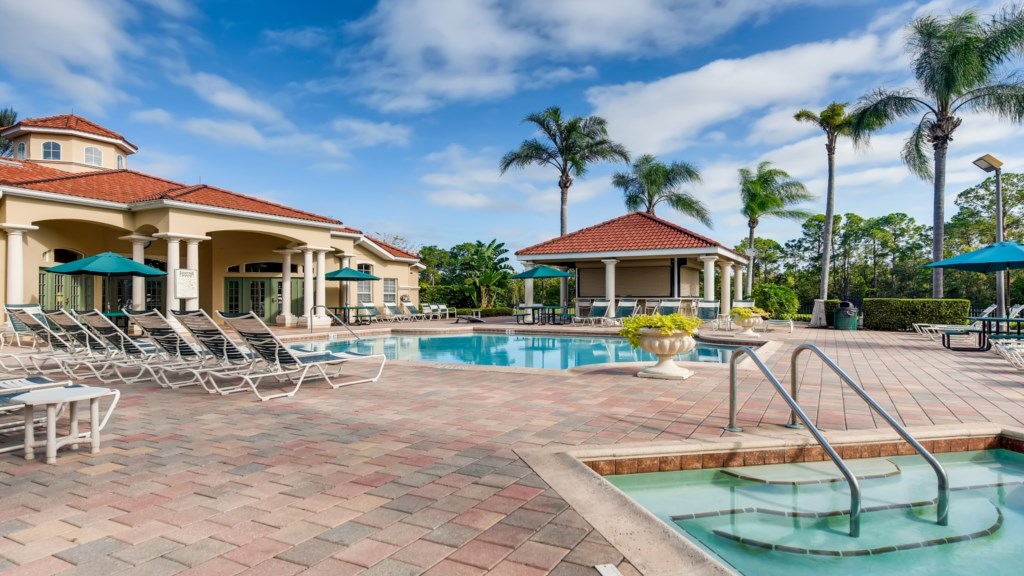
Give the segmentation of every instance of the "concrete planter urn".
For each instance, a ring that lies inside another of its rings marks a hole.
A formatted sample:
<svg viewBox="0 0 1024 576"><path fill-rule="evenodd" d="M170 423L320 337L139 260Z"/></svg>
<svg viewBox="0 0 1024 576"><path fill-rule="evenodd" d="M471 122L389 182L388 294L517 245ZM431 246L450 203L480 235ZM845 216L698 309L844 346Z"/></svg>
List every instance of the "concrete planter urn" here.
<svg viewBox="0 0 1024 576"><path fill-rule="evenodd" d="M745 328L735 336L740 337L760 338L760 335L754 332L753 328L763 323L760 317L754 316L744 318L737 318L736 322L740 327Z"/></svg>
<svg viewBox="0 0 1024 576"><path fill-rule="evenodd" d="M676 331L666 334L657 328L641 328L640 333L639 347L644 350L658 357L658 362L653 366L641 370L636 376L647 378L672 379L684 380L692 376L694 371L682 367L675 363L674 358L677 354L686 353L693 349L697 343L688 333L681 331Z"/></svg>

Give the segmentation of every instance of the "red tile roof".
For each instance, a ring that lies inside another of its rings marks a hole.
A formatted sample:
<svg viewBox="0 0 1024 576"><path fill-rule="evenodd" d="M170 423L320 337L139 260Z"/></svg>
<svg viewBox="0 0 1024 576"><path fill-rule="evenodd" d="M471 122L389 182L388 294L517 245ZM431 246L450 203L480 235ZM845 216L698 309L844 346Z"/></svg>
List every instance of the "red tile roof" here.
<svg viewBox="0 0 1024 576"><path fill-rule="evenodd" d="M246 212L340 225L341 221L253 197L205 185L188 186L184 184L128 170L107 170L78 173L69 173L37 165L31 161L0 162L0 183L5 183L22 188L65 195L130 204L134 203L159 200L171 200L205 206L224 208Z"/></svg>
<svg viewBox="0 0 1024 576"><path fill-rule="evenodd" d="M517 256L659 250L694 248L722 248L733 252L716 241L644 212L635 212L516 251Z"/></svg>
<svg viewBox="0 0 1024 576"><path fill-rule="evenodd" d="M122 135L105 128L77 115L69 114L38 118L23 119L10 127L46 128L79 131L85 133L121 141L133 150L137 150L137 146L126 140Z"/></svg>
<svg viewBox="0 0 1024 576"><path fill-rule="evenodd" d="M375 237L367 236L368 239L382 248L393 256L397 258L415 259L418 260L418 255L407 251L391 244L385 242Z"/></svg>

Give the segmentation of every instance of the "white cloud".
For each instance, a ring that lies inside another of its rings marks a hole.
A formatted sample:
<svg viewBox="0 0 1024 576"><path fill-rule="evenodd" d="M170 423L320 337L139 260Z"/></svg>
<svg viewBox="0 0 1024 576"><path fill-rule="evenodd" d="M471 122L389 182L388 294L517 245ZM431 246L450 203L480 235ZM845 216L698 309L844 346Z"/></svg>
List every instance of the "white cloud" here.
<svg viewBox="0 0 1024 576"><path fill-rule="evenodd" d="M228 121L198 118L184 120L182 125L186 131L194 135L229 144L238 144L251 147L261 148L266 144L266 140L260 132L249 123L237 121Z"/></svg>
<svg viewBox="0 0 1024 576"><path fill-rule="evenodd" d="M171 16L179 18L184 18L192 15L194 10L192 5L186 0L140 0L144 3L152 6L162 11Z"/></svg>
<svg viewBox="0 0 1024 576"><path fill-rule="evenodd" d="M280 110L268 104L253 97L243 88L218 75L199 72L192 74L188 74L179 78L179 82L191 89L197 96L219 108L237 115L261 121L270 124L286 126L290 125Z"/></svg>
<svg viewBox="0 0 1024 576"><path fill-rule="evenodd" d="M312 26L304 26L278 30L264 30L261 34L262 40L272 48L279 49L285 47L303 50L312 50L327 46L331 41L331 32L324 28Z"/></svg>
<svg viewBox="0 0 1024 576"><path fill-rule="evenodd" d="M128 22L136 15L131 5L121 0L53 0L46 2L5 2L0 5L0 19L4 24L4 49L0 51L0 65L12 74L50 86L82 109L91 112L99 112L112 105L127 100L128 96L116 86L122 75L121 57L138 53L137 46L125 29Z"/></svg>
<svg viewBox="0 0 1024 576"><path fill-rule="evenodd" d="M154 109L137 110L130 113L130 117L133 121L158 124L171 124L174 120L173 114L159 107Z"/></svg>
<svg viewBox="0 0 1024 576"><path fill-rule="evenodd" d="M390 144L400 146L408 145L411 135L411 129L406 126L385 122L377 123L362 119L348 117L335 119L331 124L333 130L339 134L347 144L353 147L370 147L382 144Z"/></svg>
<svg viewBox="0 0 1024 576"><path fill-rule="evenodd" d="M144 154L129 159L129 166L132 170L142 172L177 181L192 181L195 170L196 159L190 156L173 154L147 149Z"/></svg>
<svg viewBox="0 0 1024 576"><path fill-rule="evenodd" d="M755 122L747 138L748 144L766 144L773 145L783 143L811 133L820 133L820 129L812 124L804 122L798 122L794 119L794 115L799 109L795 107L782 107L760 116ZM811 110L817 113L821 107L810 107Z"/></svg>

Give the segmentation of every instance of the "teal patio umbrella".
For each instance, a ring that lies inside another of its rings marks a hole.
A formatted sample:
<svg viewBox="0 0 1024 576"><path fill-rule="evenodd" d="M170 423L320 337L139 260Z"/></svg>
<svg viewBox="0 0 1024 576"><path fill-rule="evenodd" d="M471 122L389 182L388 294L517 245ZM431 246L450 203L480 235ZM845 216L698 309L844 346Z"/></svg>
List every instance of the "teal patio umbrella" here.
<svg viewBox="0 0 1024 576"><path fill-rule="evenodd" d="M376 281L381 279L377 276L354 269L346 267L325 274L325 279L345 282L350 281ZM347 290L343 294L344 298L342 306L347 306Z"/></svg>
<svg viewBox="0 0 1024 576"><path fill-rule="evenodd" d="M544 265L540 265L515 275L511 278L518 279L526 279L541 280L551 278L568 278L573 277L572 273L560 270ZM564 301L562 304L565 305Z"/></svg>
<svg viewBox="0 0 1024 576"><path fill-rule="evenodd" d="M103 253L48 268L46 272L68 275L91 275L104 277L104 281L111 277L155 277L166 276L166 272L130 259L112 252ZM103 292L103 311L107 310L106 295L106 288Z"/></svg>
<svg viewBox="0 0 1024 576"><path fill-rule="evenodd" d="M1024 268L1024 245L1010 241L1005 241L987 246L983 248L925 265L927 267L947 268L985 273L995 272L1010 269Z"/></svg>

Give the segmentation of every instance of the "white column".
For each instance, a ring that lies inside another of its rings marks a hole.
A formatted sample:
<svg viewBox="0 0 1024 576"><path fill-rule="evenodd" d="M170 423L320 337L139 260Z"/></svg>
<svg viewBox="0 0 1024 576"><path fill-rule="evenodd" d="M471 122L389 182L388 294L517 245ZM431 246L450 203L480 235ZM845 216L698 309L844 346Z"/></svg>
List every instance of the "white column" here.
<svg viewBox="0 0 1024 576"><path fill-rule="evenodd" d="M186 244L186 269L195 270L197 275L197 282L199 278L199 252L198 247L200 239L187 239ZM185 300L185 309L192 311L199 309L199 297Z"/></svg>
<svg viewBox="0 0 1024 576"><path fill-rule="evenodd" d="M317 263L316 284L315 297L317 306L326 306L326 275L327 271L326 266L326 250L316 250ZM315 315L319 319L327 319L326 309L318 308Z"/></svg>
<svg viewBox="0 0 1024 576"><path fill-rule="evenodd" d="M534 286L533 279L526 279L524 282L524 303L529 306L534 304ZM531 270L535 265L531 262L523 262L524 266L524 270Z"/></svg>
<svg viewBox="0 0 1024 576"><path fill-rule="evenodd" d="M0 225L7 233L6 295L5 302L23 304L25 300L24 287L25 281L24 256L24 235L26 231L38 230L37 226L4 223Z"/></svg>
<svg viewBox="0 0 1024 576"><path fill-rule="evenodd" d="M703 273L704 285L704 301L715 301L715 281L714 264L717 260L717 256L701 256L700 260L704 262L704 269Z"/></svg>
<svg viewBox="0 0 1024 576"><path fill-rule="evenodd" d="M168 236L165 239L167 243L166 284L166 290L165 313L170 316L170 311L177 308L179 303L175 297L175 272L179 268L180 260L180 238Z"/></svg>
<svg viewBox="0 0 1024 576"><path fill-rule="evenodd" d="M280 313L275 320L278 325L289 326L294 326L296 321L295 317L291 311L291 302L292 298L291 289L291 263L292 255L298 252L297 250L283 249L274 252L282 255L282 280L281 291L282 301Z"/></svg>
<svg viewBox="0 0 1024 576"><path fill-rule="evenodd" d="M153 238L151 237L139 235L129 235L118 238L121 240L132 242L132 260L141 264L145 264L145 249L148 243L152 242ZM132 310L137 311L141 311L145 310L145 277L133 277L132 286Z"/></svg>
<svg viewBox="0 0 1024 576"><path fill-rule="evenodd" d="M728 314L731 309L730 284L730 272L732 267L730 263L725 261L720 262L721 285L719 314Z"/></svg>
<svg viewBox="0 0 1024 576"><path fill-rule="evenodd" d="M303 248L303 271L304 275L302 315L299 324L309 326L311 322L310 310L314 304L314 293L313 258L313 250L308 248Z"/></svg>
<svg viewBox="0 0 1024 576"><path fill-rule="evenodd" d="M616 259L603 259L602 262L606 265L605 276L605 297L609 302L609 311L613 316L616 305L615 302L615 285L615 266L619 261Z"/></svg>
<svg viewBox="0 0 1024 576"><path fill-rule="evenodd" d="M743 280L744 270L743 266L737 264L733 264L732 267L733 268L735 281L734 286L734 301L740 300L744 300L743 287Z"/></svg>

